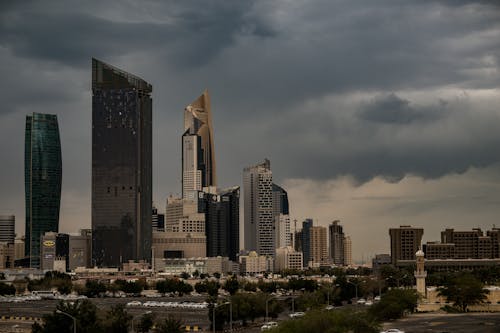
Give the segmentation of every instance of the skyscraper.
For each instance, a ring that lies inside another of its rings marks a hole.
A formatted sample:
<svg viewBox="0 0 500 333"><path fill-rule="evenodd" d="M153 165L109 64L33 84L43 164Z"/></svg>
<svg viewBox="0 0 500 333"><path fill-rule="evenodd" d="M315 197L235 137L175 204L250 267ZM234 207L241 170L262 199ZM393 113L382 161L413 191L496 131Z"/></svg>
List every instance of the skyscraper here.
<svg viewBox="0 0 500 333"><path fill-rule="evenodd" d="M152 101L151 96L152 86L140 78L98 60L92 59L92 202L92 252L93 264L100 266L117 266L129 260L151 259L152 233L151 223L152 219Z"/></svg>
<svg viewBox="0 0 500 333"><path fill-rule="evenodd" d="M184 132L182 138L182 188L183 198L189 198L194 199L196 195L196 191L200 191L205 187L216 186L216 169L214 145L214 139L209 95L206 89L203 94L185 108L184 113Z"/></svg>
<svg viewBox="0 0 500 333"><path fill-rule="evenodd" d="M205 213L206 225L207 247L207 257L213 257L219 256L228 257L233 261L237 260L236 256L239 251L239 204L240 190L239 185L231 188L219 191L216 193L209 193L205 192L202 194L203 198L202 208Z"/></svg>
<svg viewBox="0 0 500 333"><path fill-rule="evenodd" d="M347 266L352 266L353 262L352 261L352 242L350 236L345 236L344 241L344 265Z"/></svg>
<svg viewBox="0 0 500 333"><path fill-rule="evenodd" d="M260 255L268 255L273 256L275 251L275 241L272 188L272 172L270 168L270 161L266 158L263 163L245 168L243 174L244 202L244 246L246 250L255 251Z"/></svg>
<svg viewBox="0 0 500 333"><path fill-rule="evenodd" d="M312 266L319 266L324 263L327 263L328 254L327 239L327 232L326 227L320 226L312 226L310 229L310 251L309 264L312 264Z"/></svg>
<svg viewBox="0 0 500 333"><path fill-rule="evenodd" d="M303 253L303 265L304 267L308 267L310 259L311 261L312 259L311 248L311 229L313 226L313 220L308 218L302 222L302 229L300 233L301 245L301 249Z"/></svg>
<svg viewBox="0 0 500 333"><path fill-rule="evenodd" d="M332 222L329 226L330 250L330 257L332 258L333 264L338 265L345 265L344 254L344 242L345 236L343 231L343 227L338 223L341 222L337 220Z"/></svg>
<svg viewBox="0 0 500 333"><path fill-rule="evenodd" d="M30 267L40 268L40 246L41 236L46 232L58 232L61 193L62 169L61 148L57 116L46 114L35 113L26 116L25 145L25 192L26 226L25 254L29 262Z"/></svg>

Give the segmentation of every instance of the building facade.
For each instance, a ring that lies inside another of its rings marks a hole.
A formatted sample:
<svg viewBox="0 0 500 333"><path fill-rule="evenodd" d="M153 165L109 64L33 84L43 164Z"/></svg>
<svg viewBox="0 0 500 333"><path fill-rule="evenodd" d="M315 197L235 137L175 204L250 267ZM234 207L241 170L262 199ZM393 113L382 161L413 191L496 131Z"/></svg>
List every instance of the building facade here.
<svg viewBox="0 0 500 333"><path fill-rule="evenodd" d="M310 250L309 267L318 267L328 262L328 257L327 234L327 228L320 226L314 226L310 228L311 243Z"/></svg>
<svg viewBox="0 0 500 333"><path fill-rule="evenodd" d="M236 261L239 250L239 207L240 189L238 185L234 187L218 191L216 193L202 192L199 193L201 209L205 212L207 247L207 257L213 257L221 256L230 258L230 260Z"/></svg>
<svg viewBox="0 0 500 333"><path fill-rule="evenodd" d="M26 116L25 141L25 199L26 215L25 238L25 254L31 267L40 268L40 244L41 236L46 232L58 232L61 193L62 173L62 166L61 147L58 123L56 115L34 113Z"/></svg>
<svg viewBox="0 0 500 333"><path fill-rule="evenodd" d="M398 261L403 260L415 260L415 253L419 250L421 243L422 237L424 232L423 228L416 228L409 226L401 226L398 228L393 228L389 229L390 240L391 244L391 259L393 265L397 265Z"/></svg>
<svg viewBox="0 0 500 333"><path fill-rule="evenodd" d="M302 264L303 263L302 252L295 251L293 247L289 246L284 247L280 247L276 249L276 254L275 259L274 270L277 272L287 269L294 270L302 270L303 267Z"/></svg>
<svg viewBox="0 0 500 333"><path fill-rule="evenodd" d="M275 239L273 209L272 178L272 173L269 160L265 158L264 162L244 169L243 174L244 204L244 249L251 251L255 251L260 255L265 255L274 256L275 250Z"/></svg>
<svg viewBox="0 0 500 333"><path fill-rule="evenodd" d="M349 236L345 236L344 241L344 265L347 266L351 266L353 265L352 254L352 244L351 237Z"/></svg>
<svg viewBox="0 0 500 333"><path fill-rule="evenodd" d="M0 242L13 243L14 243L15 237L15 216L13 215L0 215Z"/></svg>
<svg viewBox="0 0 500 333"><path fill-rule="evenodd" d="M93 259L96 266L117 267L129 260L151 260L152 232L151 224L152 218L152 86L140 78L98 60L92 58L92 215Z"/></svg>
<svg viewBox="0 0 500 333"><path fill-rule="evenodd" d="M343 231L343 227L338 223L341 222L337 220L332 222L329 226L329 238L330 256L332 260L333 264L342 266L345 265L344 252L344 242L345 236Z"/></svg>
<svg viewBox="0 0 500 333"><path fill-rule="evenodd" d="M206 89L203 94L185 108L184 113L184 132L182 138L182 188L183 198L192 198L205 187L216 186L216 168L214 144L214 137L209 94Z"/></svg>
<svg viewBox="0 0 500 333"><path fill-rule="evenodd" d="M298 251L301 251L303 254L303 267L308 267L309 263L312 259L311 248L311 229L313 226L313 220L308 218L303 221L302 225L302 229L300 233L300 249L298 246Z"/></svg>

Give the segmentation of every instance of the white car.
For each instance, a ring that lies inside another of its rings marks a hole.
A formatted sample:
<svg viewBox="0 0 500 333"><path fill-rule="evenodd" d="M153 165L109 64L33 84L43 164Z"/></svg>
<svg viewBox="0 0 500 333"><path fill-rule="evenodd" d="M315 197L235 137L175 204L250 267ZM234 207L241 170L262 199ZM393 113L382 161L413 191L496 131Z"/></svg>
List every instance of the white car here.
<svg viewBox="0 0 500 333"><path fill-rule="evenodd" d="M300 318L304 316L306 314L303 312L297 312L289 314L289 317L292 318Z"/></svg>
<svg viewBox="0 0 500 333"><path fill-rule="evenodd" d="M278 326L277 322L269 322L261 326L261 331L263 331L271 329Z"/></svg>
<svg viewBox="0 0 500 333"><path fill-rule="evenodd" d="M397 329L392 328L394 329L389 329L385 331L380 332L382 333L405 333L404 331Z"/></svg>
<svg viewBox="0 0 500 333"><path fill-rule="evenodd" d="M132 301L130 302L129 302L125 305L128 306L140 306L143 304L139 301Z"/></svg>
<svg viewBox="0 0 500 333"><path fill-rule="evenodd" d="M377 302L381 300L381 297L379 296L375 296L374 299L375 302Z"/></svg>
<svg viewBox="0 0 500 333"><path fill-rule="evenodd" d="M373 303L371 300L367 300L369 301L366 301L364 305L366 306L370 306L374 304Z"/></svg>
<svg viewBox="0 0 500 333"><path fill-rule="evenodd" d="M359 298L361 299L357 300L357 304L358 304L362 305L366 303L366 300L363 298Z"/></svg>

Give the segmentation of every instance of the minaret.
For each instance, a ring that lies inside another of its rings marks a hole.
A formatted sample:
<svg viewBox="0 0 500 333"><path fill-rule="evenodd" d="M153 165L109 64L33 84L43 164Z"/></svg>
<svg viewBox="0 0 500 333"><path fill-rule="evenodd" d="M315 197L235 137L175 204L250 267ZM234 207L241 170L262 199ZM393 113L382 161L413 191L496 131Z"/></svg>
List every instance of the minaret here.
<svg viewBox="0 0 500 333"><path fill-rule="evenodd" d="M424 253L422 250L418 250L415 255L416 257L416 270L414 274L416 281L416 288L418 293L424 297L426 297L426 286L425 281L427 274L424 267Z"/></svg>

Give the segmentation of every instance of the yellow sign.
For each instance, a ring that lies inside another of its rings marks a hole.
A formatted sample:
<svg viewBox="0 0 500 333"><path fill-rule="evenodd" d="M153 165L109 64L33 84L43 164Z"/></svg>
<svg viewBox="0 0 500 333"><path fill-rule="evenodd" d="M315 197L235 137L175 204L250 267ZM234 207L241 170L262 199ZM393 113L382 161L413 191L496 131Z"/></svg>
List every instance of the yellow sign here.
<svg viewBox="0 0 500 333"><path fill-rule="evenodd" d="M48 241L44 241L43 244L44 246L49 247L53 247L55 244L55 242L50 240L46 240Z"/></svg>

